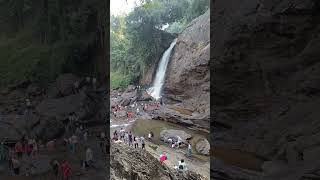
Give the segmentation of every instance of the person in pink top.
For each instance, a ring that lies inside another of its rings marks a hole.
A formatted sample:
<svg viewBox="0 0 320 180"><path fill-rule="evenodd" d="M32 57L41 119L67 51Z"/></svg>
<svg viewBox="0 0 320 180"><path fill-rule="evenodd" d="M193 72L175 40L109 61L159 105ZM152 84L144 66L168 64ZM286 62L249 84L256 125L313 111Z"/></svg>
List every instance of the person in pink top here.
<svg viewBox="0 0 320 180"><path fill-rule="evenodd" d="M63 177L63 180L70 180L71 174L71 168L69 164L66 160L64 160L62 166L61 164L61 169Z"/></svg>

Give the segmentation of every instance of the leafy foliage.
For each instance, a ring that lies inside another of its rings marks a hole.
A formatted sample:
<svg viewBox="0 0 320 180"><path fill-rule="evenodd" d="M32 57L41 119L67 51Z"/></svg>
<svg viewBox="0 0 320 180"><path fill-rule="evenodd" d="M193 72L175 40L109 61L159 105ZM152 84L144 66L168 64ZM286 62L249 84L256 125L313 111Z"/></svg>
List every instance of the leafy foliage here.
<svg viewBox="0 0 320 180"><path fill-rule="evenodd" d="M0 47L0 63L2 71L6 78L0 80L0 85L4 85L25 79L29 79L44 84L49 82L55 78L60 72L72 72L77 74L94 75L102 74L96 66L101 66L99 59L106 59L106 47L100 47L101 41L106 41L105 37L101 35L108 30L106 25L108 21L107 8L107 0L89 0L91 1L80 0L76 1L72 0L0 0L0 26L4 28L0 33L2 40ZM18 71L12 70L21 67Z"/></svg>
<svg viewBox="0 0 320 180"><path fill-rule="evenodd" d="M164 34L161 29L165 24L169 24L169 27L165 30L170 33L178 33L182 32L189 22L206 11L209 7L210 0L140 0L140 6L134 8L134 10L127 15L111 16L110 20L111 68L111 72L114 73L111 77L111 87L118 88L123 86L123 84L129 84L137 82L151 64L155 62L154 56L160 53L161 43L164 38ZM124 76L124 78L119 78L115 74L120 75L120 74ZM124 81L123 83L117 81Z"/></svg>

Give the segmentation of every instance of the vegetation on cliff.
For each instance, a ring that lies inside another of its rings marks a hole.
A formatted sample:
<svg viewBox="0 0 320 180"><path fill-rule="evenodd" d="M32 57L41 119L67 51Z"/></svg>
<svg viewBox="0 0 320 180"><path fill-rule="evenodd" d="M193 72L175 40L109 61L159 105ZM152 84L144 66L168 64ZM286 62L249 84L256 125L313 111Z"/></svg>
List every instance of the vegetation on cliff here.
<svg viewBox="0 0 320 180"><path fill-rule="evenodd" d="M107 24L108 20L107 11L107 1L103 0L78 1L66 0L0 0L0 24L1 28L0 37L0 68L1 72L0 79L0 86L2 86L24 80L31 80L42 84L46 84L55 78L60 72L72 72L78 74L84 74L100 76L103 80L107 74L106 60L106 42L105 33L108 29Z"/></svg>
<svg viewBox="0 0 320 180"><path fill-rule="evenodd" d="M110 21L110 33L111 47L110 51L111 57L111 88L124 88L129 84L137 82L151 64L155 63L158 57L163 51L161 47L163 43L163 39L167 39L168 33L180 33L192 19L204 13L209 7L210 0L173 0L169 1L165 0L140 0L140 6L135 7L133 11L126 15L111 16ZM168 47L170 43L166 42Z"/></svg>

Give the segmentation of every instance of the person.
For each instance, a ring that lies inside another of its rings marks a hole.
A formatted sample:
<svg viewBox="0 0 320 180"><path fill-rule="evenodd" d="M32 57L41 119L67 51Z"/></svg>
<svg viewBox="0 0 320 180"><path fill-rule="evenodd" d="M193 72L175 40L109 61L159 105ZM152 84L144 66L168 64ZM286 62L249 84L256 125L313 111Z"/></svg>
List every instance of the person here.
<svg viewBox="0 0 320 180"><path fill-rule="evenodd" d="M38 154L38 145L35 138L34 140L33 138L32 145L33 143L33 148L32 155L35 156Z"/></svg>
<svg viewBox="0 0 320 180"><path fill-rule="evenodd" d="M143 135L140 139L142 145L142 149L145 149L145 139Z"/></svg>
<svg viewBox="0 0 320 180"><path fill-rule="evenodd" d="M91 79L90 77L86 77L86 82L89 87Z"/></svg>
<svg viewBox="0 0 320 180"><path fill-rule="evenodd" d="M138 142L137 137L134 136L133 140L134 146L134 148L138 148Z"/></svg>
<svg viewBox="0 0 320 180"><path fill-rule="evenodd" d="M26 105L27 109L30 109L31 108L31 104L30 99L26 99Z"/></svg>
<svg viewBox="0 0 320 180"><path fill-rule="evenodd" d="M86 143L88 139L88 132L86 131L84 131L83 138Z"/></svg>
<svg viewBox="0 0 320 180"><path fill-rule="evenodd" d="M192 147L190 142L188 142L188 146L187 153L188 157L191 157L192 153Z"/></svg>
<svg viewBox="0 0 320 180"><path fill-rule="evenodd" d="M70 180L71 172L71 168L69 164L66 160L64 160L61 166L62 176L63 174L63 180Z"/></svg>
<svg viewBox="0 0 320 180"><path fill-rule="evenodd" d="M176 147L176 143L172 141L171 148L175 148Z"/></svg>
<svg viewBox="0 0 320 180"><path fill-rule="evenodd" d="M73 150L72 139L70 136L67 140L67 145L70 153L71 152L72 154Z"/></svg>
<svg viewBox="0 0 320 180"><path fill-rule="evenodd" d="M8 164L8 170L10 175L14 175L13 168L13 164L12 160L14 156L14 151L11 149L9 149Z"/></svg>
<svg viewBox="0 0 320 180"><path fill-rule="evenodd" d="M159 159L161 163L162 165L164 161L167 160L167 157L165 153L162 153L159 158Z"/></svg>
<svg viewBox="0 0 320 180"><path fill-rule="evenodd" d="M72 135L71 138L71 149L72 147L71 152L74 153L76 152L76 150L78 142L78 137L74 135Z"/></svg>
<svg viewBox="0 0 320 180"><path fill-rule="evenodd" d="M114 137L117 137L118 135L118 133L116 129L113 134Z"/></svg>
<svg viewBox="0 0 320 180"><path fill-rule="evenodd" d="M178 162L178 166L173 167L180 172L182 172L188 169L186 167L186 162L185 164L184 159L182 159Z"/></svg>
<svg viewBox="0 0 320 180"><path fill-rule="evenodd" d="M90 147L89 146L86 150L86 154L85 167L89 167L90 165L91 163L92 165L93 159L93 153Z"/></svg>
<svg viewBox="0 0 320 180"><path fill-rule="evenodd" d="M96 85L97 81L96 78L92 78L93 91L94 90L96 90Z"/></svg>
<svg viewBox="0 0 320 180"><path fill-rule="evenodd" d="M104 145L105 137L105 133L102 131L100 134L100 147L102 151L103 153L104 151Z"/></svg>
<svg viewBox="0 0 320 180"><path fill-rule="evenodd" d="M72 125L74 120L73 115L72 113L69 113L68 120L69 120L67 124L67 129L68 131L72 131Z"/></svg>
<svg viewBox="0 0 320 180"><path fill-rule="evenodd" d="M148 135L148 139L151 141L154 136L153 132L151 130Z"/></svg>
<svg viewBox="0 0 320 180"><path fill-rule="evenodd" d="M6 156L5 153L5 149L4 142L1 142L0 147L0 161L1 163L4 159L5 161Z"/></svg>
<svg viewBox="0 0 320 180"><path fill-rule="evenodd" d="M101 131L100 136L101 139L105 139L105 132L103 131Z"/></svg>
<svg viewBox="0 0 320 180"><path fill-rule="evenodd" d="M28 156L29 157L30 157L33 150L33 139L29 139L27 144L26 145L26 152Z"/></svg>
<svg viewBox="0 0 320 180"><path fill-rule="evenodd" d="M174 141L170 138L168 138L167 141L169 145L170 148L172 145L172 141Z"/></svg>
<svg viewBox="0 0 320 180"><path fill-rule="evenodd" d="M19 175L20 173L20 166L21 164L19 160L13 157L11 160L13 169L14 175Z"/></svg>
<svg viewBox="0 0 320 180"><path fill-rule="evenodd" d="M125 131L122 127L120 130L120 139L123 140L124 138Z"/></svg>
<svg viewBox="0 0 320 180"><path fill-rule="evenodd" d="M128 135L129 142L129 146L130 146L134 145L132 143L132 135L131 130Z"/></svg>
<svg viewBox="0 0 320 180"><path fill-rule="evenodd" d="M80 128L80 126L77 126L75 133L78 137L81 137L82 132Z"/></svg>
<svg viewBox="0 0 320 180"><path fill-rule="evenodd" d="M53 174L54 174L56 178L58 178L60 166L59 162L55 159L52 161L51 160L51 164L50 162L53 172Z"/></svg>
<svg viewBox="0 0 320 180"><path fill-rule="evenodd" d="M79 83L80 85L79 81L75 81L77 82L74 82L73 87L74 94L78 93L79 87Z"/></svg>
<svg viewBox="0 0 320 180"><path fill-rule="evenodd" d="M17 155L18 158L22 158L23 152L23 147L21 142L19 140L15 145L15 151Z"/></svg>
<svg viewBox="0 0 320 180"><path fill-rule="evenodd" d="M124 138L124 141L127 145L129 142L129 135L127 131L126 130Z"/></svg>
<svg viewBox="0 0 320 180"><path fill-rule="evenodd" d="M48 151L53 151L55 146L55 138L54 140L47 142L46 146L47 146Z"/></svg>
<svg viewBox="0 0 320 180"><path fill-rule="evenodd" d="M180 136L177 136L177 140L178 138L177 143L177 147L179 148L181 146L182 142L182 140Z"/></svg>

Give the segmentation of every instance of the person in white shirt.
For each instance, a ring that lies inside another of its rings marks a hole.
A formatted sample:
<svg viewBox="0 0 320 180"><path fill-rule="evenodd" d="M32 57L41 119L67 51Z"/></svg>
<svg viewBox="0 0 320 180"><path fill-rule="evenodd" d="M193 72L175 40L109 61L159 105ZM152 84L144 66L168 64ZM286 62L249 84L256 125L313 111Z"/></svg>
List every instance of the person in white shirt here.
<svg viewBox="0 0 320 180"><path fill-rule="evenodd" d="M177 147L179 148L181 146L182 142L182 140L180 136L177 136L178 141L177 142Z"/></svg>
<svg viewBox="0 0 320 180"><path fill-rule="evenodd" d="M93 152L89 146L86 151L86 152L85 167L89 167L90 165L93 161Z"/></svg>
<svg viewBox="0 0 320 180"><path fill-rule="evenodd" d="M178 162L178 166L175 166L174 169L178 170L180 172L186 171L187 170L186 163L185 164L184 159L182 159Z"/></svg>
<svg viewBox="0 0 320 180"><path fill-rule="evenodd" d="M96 78L92 78L92 81L93 89L96 90L96 82L97 82Z"/></svg>
<svg viewBox="0 0 320 180"><path fill-rule="evenodd" d="M188 157L191 157L192 153L192 147L190 143L191 142L188 142L188 146L187 153Z"/></svg>

